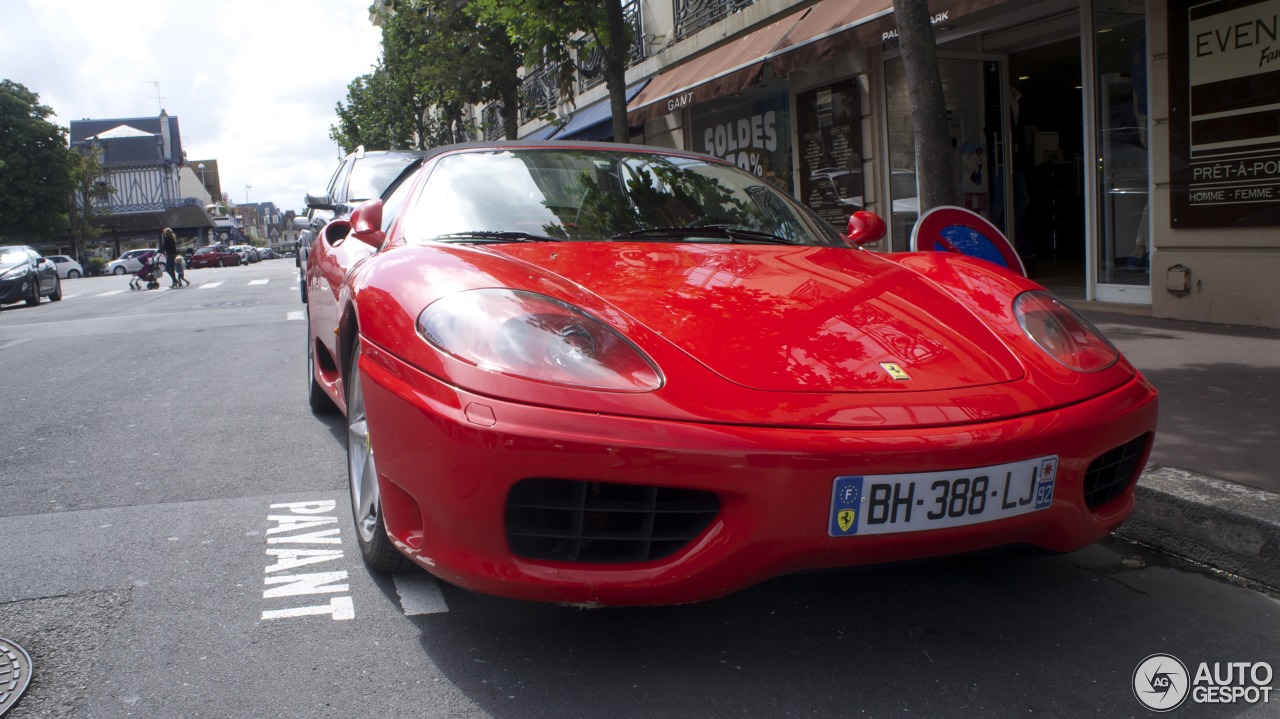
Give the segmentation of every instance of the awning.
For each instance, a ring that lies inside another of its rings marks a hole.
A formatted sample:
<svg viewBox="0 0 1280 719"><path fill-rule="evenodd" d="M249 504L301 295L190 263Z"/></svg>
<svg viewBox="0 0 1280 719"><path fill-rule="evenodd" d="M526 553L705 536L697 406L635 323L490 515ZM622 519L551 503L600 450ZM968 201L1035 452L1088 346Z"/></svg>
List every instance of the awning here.
<svg viewBox="0 0 1280 719"><path fill-rule="evenodd" d="M774 50L772 61L773 72L779 76L785 76L798 69L830 62L841 55L856 51L866 46L883 42L882 33L893 28L893 0L823 0L811 8L810 12L798 21L793 29ZM997 4L1005 0L933 0L929 5L935 24L946 24L954 19Z"/></svg>
<svg viewBox="0 0 1280 719"><path fill-rule="evenodd" d="M797 21L792 30L774 49L773 69L776 75L785 76L797 69L831 61L839 55L855 51L872 43L879 43L880 24L872 21L893 15L893 0L824 0L815 5ZM940 2L932 2L931 7L938 6ZM860 28L866 32L857 32Z"/></svg>
<svg viewBox="0 0 1280 719"><path fill-rule="evenodd" d="M628 123L634 126L646 120L662 116L682 107L742 90L759 82L767 56L795 25L799 16L805 14L806 10L783 18L656 75L650 84L629 104Z"/></svg>
<svg viewBox="0 0 1280 719"><path fill-rule="evenodd" d="M612 137L613 133L610 98L606 96L575 112L564 126L548 138L555 140L602 140ZM626 87L625 98L628 103L649 84L651 78L646 78Z"/></svg>
<svg viewBox="0 0 1280 719"><path fill-rule="evenodd" d="M775 76L783 77L800 68L827 63L839 56L882 41L881 33L892 28L893 0L822 0L815 4L660 73L629 106L629 123L635 125L697 103L742 90L759 82L766 64L770 65ZM941 22L996 4L1004 0L935 0L929 7Z"/></svg>
<svg viewBox="0 0 1280 719"><path fill-rule="evenodd" d="M557 125L551 124L533 132L520 139L529 140L543 140L547 139L558 130Z"/></svg>

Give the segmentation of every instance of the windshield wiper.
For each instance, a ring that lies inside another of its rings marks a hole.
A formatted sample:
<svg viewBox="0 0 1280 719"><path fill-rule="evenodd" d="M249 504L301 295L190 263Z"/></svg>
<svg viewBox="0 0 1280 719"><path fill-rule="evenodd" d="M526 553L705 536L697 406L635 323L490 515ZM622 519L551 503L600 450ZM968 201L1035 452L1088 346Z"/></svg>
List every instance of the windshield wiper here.
<svg viewBox="0 0 1280 719"><path fill-rule="evenodd" d="M622 233L609 238L615 240L632 238L655 237L686 238L701 237L712 237L724 239L733 242L782 244L791 245L796 244L785 238L765 232L730 227L725 225L698 225L682 227L656 227Z"/></svg>
<svg viewBox="0 0 1280 719"><path fill-rule="evenodd" d="M498 231L478 230L451 233L440 235L434 238L441 241L458 240L499 243L514 242L556 242L565 241L561 238L556 238L519 231Z"/></svg>

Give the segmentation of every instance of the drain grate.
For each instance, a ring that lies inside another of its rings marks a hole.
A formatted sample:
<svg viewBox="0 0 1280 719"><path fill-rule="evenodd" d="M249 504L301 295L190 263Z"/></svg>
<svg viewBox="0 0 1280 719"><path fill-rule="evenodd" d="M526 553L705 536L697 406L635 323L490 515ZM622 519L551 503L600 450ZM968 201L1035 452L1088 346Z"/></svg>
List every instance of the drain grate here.
<svg viewBox="0 0 1280 719"><path fill-rule="evenodd" d="M6 714L9 709L15 705L30 683L32 665L30 657L22 647L0 637L0 716Z"/></svg>

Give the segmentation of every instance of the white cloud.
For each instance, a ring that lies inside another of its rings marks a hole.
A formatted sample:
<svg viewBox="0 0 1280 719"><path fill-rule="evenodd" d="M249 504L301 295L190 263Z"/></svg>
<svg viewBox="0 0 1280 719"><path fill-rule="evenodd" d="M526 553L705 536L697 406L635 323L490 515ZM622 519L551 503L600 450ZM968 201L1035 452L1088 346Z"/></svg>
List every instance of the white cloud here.
<svg viewBox="0 0 1280 719"><path fill-rule="evenodd" d="M249 201L273 201L283 210L301 210L304 193L324 186L336 164L340 149L328 138L328 128L337 122L333 107L345 98L349 81L372 70L379 56L380 31L368 22L369 0L230 0L217 3L192 3L163 0L0 0L0 78L23 84L56 112L58 122L65 126L73 119L155 116L162 107L179 121L183 144L189 159L218 159L224 190L236 201Z"/></svg>

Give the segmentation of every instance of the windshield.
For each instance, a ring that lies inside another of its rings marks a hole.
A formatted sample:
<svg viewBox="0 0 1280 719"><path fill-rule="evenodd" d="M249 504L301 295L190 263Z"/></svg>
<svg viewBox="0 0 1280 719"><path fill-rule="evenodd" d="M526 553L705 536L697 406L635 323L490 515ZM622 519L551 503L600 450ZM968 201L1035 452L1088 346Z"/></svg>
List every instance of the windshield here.
<svg viewBox="0 0 1280 719"><path fill-rule="evenodd" d="M26 260L27 256L24 250L16 248L0 248L0 264L14 264Z"/></svg>
<svg viewBox="0 0 1280 719"><path fill-rule="evenodd" d="M440 159L421 192L405 211L403 236L410 242L426 242L438 239L465 240L468 235L511 233L529 238L581 241L769 241L811 245L843 245L835 230L790 198L766 185L761 179L736 168L695 158L642 152L541 149L516 149L499 151L461 153ZM727 228L761 234L757 239L723 231ZM714 226L720 231L690 232L698 226Z"/></svg>
<svg viewBox="0 0 1280 719"><path fill-rule="evenodd" d="M352 204L382 196L383 192L404 170L407 166L417 161L419 157L411 155L370 155L355 161L348 185L347 201Z"/></svg>

